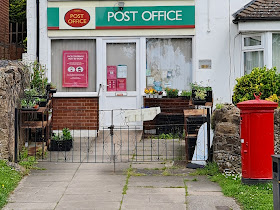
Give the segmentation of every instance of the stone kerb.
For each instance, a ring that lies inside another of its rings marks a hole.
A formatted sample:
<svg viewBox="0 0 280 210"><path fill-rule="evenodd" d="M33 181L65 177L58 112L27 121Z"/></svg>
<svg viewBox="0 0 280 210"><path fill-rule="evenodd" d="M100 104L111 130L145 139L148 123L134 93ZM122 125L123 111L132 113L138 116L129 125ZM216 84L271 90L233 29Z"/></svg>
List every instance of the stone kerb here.
<svg viewBox="0 0 280 210"><path fill-rule="evenodd" d="M14 124L15 114L14 116L15 108L20 108L20 98L24 90L28 83L27 83L29 76L28 72L22 63L17 61L8 61L2 60L0 63L0 124L0 159L4 159L13 160L14 156ZM19 142L20 147L23 143Z"/></svg>

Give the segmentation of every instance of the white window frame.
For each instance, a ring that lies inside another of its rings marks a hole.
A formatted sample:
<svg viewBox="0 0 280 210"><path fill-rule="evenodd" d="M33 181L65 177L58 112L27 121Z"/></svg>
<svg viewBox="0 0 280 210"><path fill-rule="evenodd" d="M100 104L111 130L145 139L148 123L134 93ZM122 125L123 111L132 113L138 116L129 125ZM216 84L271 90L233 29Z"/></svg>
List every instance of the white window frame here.
<svg viewBox="0 0 280 210"><path fill-rule="evenodd" d="M241 76L244 76L245 74L245 68L244 61L245 63L244 56L246 52L250 52L263 51L263 61L264 67L267 64L266 59L267 61L266 57L267 53L265 47L265 34L263 33L249 33L251 34L242 35L242 48L241 46L242 52L242 69ZM260 36L261 38L261 45L251 46L245 46L244 43L244 39L247 37L251 37L253 36Z"/></svg>

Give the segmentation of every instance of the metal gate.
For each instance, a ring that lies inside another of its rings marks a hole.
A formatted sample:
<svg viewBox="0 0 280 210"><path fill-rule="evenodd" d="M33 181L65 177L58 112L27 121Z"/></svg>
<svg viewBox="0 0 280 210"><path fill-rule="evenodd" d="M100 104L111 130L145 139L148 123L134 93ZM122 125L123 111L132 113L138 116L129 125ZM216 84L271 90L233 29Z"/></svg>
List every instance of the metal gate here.
<svg viewBox="0 0 280 210"><path fill-rule="evenodd" d="M19 137L25 139L25 146L29 154L35 156L37 160L55 162L86 162L90 163L137 162L147 162L171 160L173 161L180 160L194 163L208 160L210 116L199 116L201 118L185 119L183 115L167 115L159 114L154 120L150 121L131 123L126 122L125 110L109 110L112 114L113 118L124 119L117 125L113 124L109 126L99 125L85 129L85 126L77 121L73 123L66 122L66 125L57 126L46 130L41 128L37 129L25 127L19 128ZM69 113L82 118L82 114L85 110L68 109ZM106 111L99 111L99 117L104 116ZM32 116L35 118L39 116Z"/></svg>

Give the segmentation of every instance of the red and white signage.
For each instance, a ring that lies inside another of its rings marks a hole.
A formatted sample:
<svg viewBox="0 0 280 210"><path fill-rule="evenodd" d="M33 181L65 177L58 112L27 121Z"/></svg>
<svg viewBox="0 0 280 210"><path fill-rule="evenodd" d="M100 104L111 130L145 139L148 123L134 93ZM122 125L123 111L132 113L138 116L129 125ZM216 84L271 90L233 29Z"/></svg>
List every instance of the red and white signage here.
<svg viewBox="0 0 280 210"><path fill-rule="evenodd" d="M63 79L62 86L65 87L88 87L88 51L63 51Z"/></svg>
<svg viewBox="0 0 280 210"><path fill-rule="evenodd" d="M80 9L71 9L73 10L69 10L65 15L64 19L67 24L72 27L82 27L88 24L90 20L90 15L86 10Z"/></svg>
<svg viewBox="0 0 280 210"><path fill-rule="evenodd" d="M117 66L107 66L107 79L117 79Z"/></svg>
<svg viewBox="0 0 280 210"><path fill-rule="evenodd" d="M117 80L115 79L107 79L107 83L108 87L107 85L107 91L116 91L117 89L116 90L117 86Z"/></svg>
<svg viewBox="0 0 280 210"><path fill-rule="evenodd" d="M121 78L123 79L117 79L117 91L126 91L127 90L126 87L126 78Z"/></svg>

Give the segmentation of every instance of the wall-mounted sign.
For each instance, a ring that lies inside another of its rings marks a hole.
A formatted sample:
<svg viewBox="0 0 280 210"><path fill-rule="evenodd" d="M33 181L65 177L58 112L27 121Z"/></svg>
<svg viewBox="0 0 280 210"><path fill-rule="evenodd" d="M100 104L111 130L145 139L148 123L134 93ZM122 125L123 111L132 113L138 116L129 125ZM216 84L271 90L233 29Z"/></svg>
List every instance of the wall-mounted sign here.
<svg viewBox="0 0 280 210"><path fill-rule="evenodd" d="M95 29L95 8L91 7L92 8L84 7L80 8L58 7L50 7L48 8L47 9L47 20L48 28L49 30L68 29Z"/></svg>
<svg viewBox="0 0 280 210"><path fill-rule="evenodd" d="M69 11L68 11L65 15L64 19L67 24L72 27L82 27L88 24L90 20L90 14L86 11L82 9L73 9Z"/></svg>
<svg viewBox="0 0 280 210"><path fill-rule="evenodd" d="M160 6L144 7L124 7L122 11L118 10L114 10L114 8L110 7L96 7L96 29L131 29L154 28L195 28L195 6Z"/></svg>
<svg viewBox="0 0 280 210"><path fill-rule="evenodd" d="M211 60L199 60L199 69L211 69L212 67L211 62L212 64Z"/></svg>
<svg viewBox="0 0 280 210"><path fill-rule="evenodd" d="M100 7L80 8L58 7L50 7L47 9L48 25L48 30L69 29L139 29L162 28L195 28L195 6L141 6L135 7L124 7L121 11L113 7Z"/></svg>
<svg viewBox="0 0 280 210"><path fill-rule="evenodd" d="M124 78L122 79L117 79L117 91L126 91L126 79Z"/></svg>
<svg viewBox="0 0 280 210"><path fill-rule="evenodd" d="M117 66L107 66L107 79L117 79Z"/></svg>
<svg viewBox="0 0 280 210"><path fill-rule="evenodd" d="M65 87L88 87L88 51L63 51L63 79L62 86Z"/></svg>

